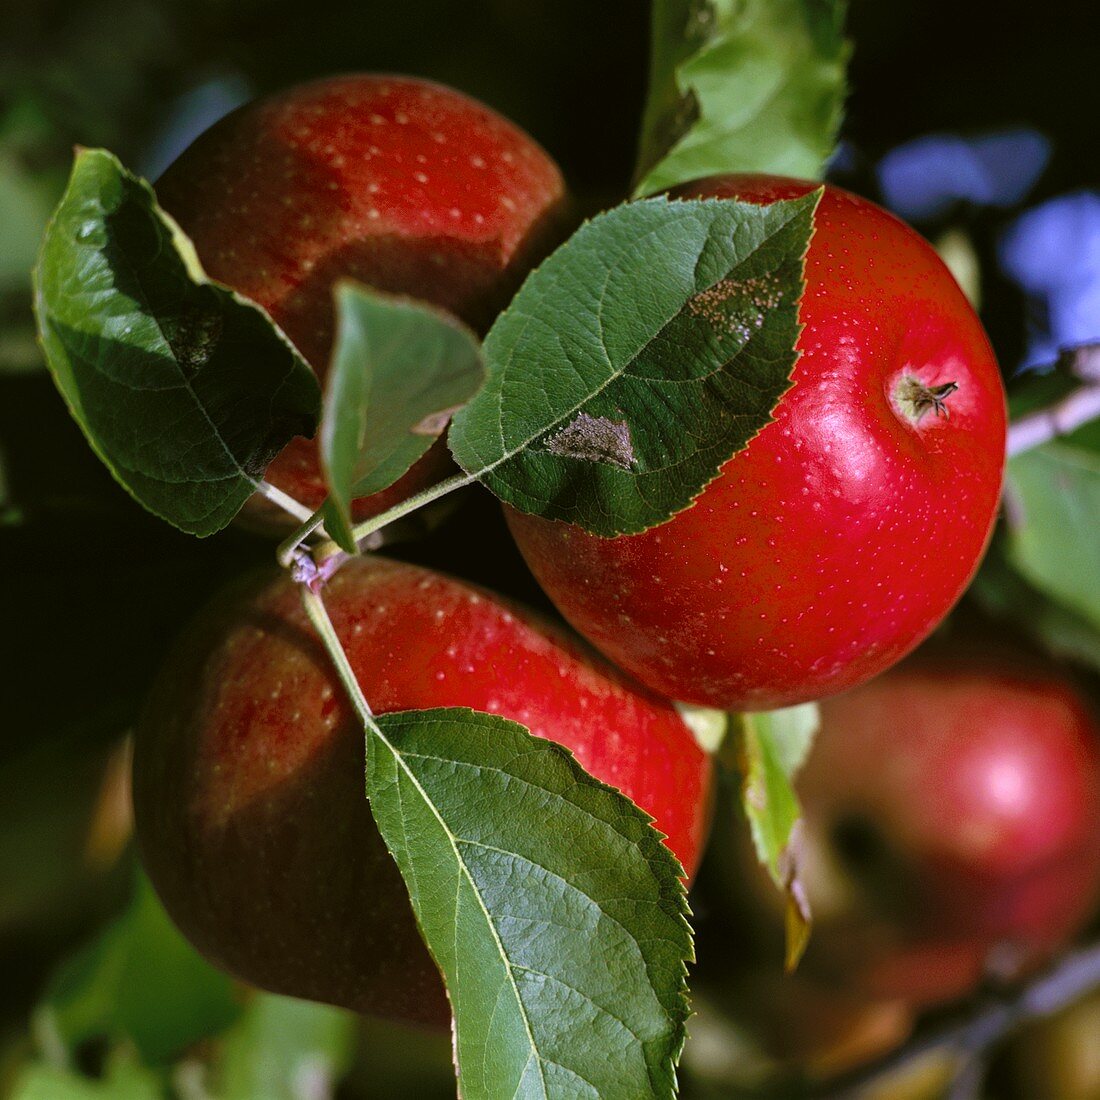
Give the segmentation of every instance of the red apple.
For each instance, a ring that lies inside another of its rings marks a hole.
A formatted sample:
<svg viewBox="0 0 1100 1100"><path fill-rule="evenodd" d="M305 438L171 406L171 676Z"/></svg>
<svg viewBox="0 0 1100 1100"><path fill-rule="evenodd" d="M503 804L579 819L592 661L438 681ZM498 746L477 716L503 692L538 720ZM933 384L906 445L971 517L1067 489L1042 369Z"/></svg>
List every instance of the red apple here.
<svg viewBox="0 0 1100 1100"><path fill-rule="evenodd" d="M864 682L893 664L936 626L969 583L987 542L999 500L1005 449L1005 398L996 362L980 323L950 273L927 243L892 215L867 201L827 185L816 214L799 317L802 327L792 385L767 425L683 513L644 533L606 540L568 525L509 510L510 528L537 579L569 622L617 663L663 695L715 708L761 710L825 696ZM680 188L679 197L735 197L759 203L800 196L816 185L774 177L725 175Z"/></svg>
<svg viewBox="0 0 1100 1100"><path fill-rule="evenodd" d="M562 178L552 159L524 132L485 106L453 90L421 80L393 76L355 75L316 81L248 105L219 122L183 153L157 184L158 199L191 238L208 274L264 306L321 376L325 372L333 338L332 285L343 276L376 288L433 302L482 331L507 302L525 273L558 240L565 202ZM267 480L313 510L326 496L314 442L296 437L267 469ZM354 503L355 518L366 519L443 476L450 464L446 448L438 444L393 488ZM286 522L285 516L259 497L245 511L252 521Z"/></svg>
<svg viewBox="0 0 1100 1100"><path fill-rule="evenodd" d="M217 964L257 986L361 1011L424 1021L446 1020L446 1003L438 974L419 938L404 884L375 827L363 792L364 734L303 611L294 585L286 577L247 588L210 609L183 640L154 689L135 742L134 789L137 834L144 864L170 914L195 946ZM423 569L373 558L349 561L325 588L325 602L366 696L377 712L459 705L500 714L568 747L590 773L620 789L654 816L689 876L697 865L708 819L711 765L675 709L540 619L485 592Z"/></svg>
<svg viewBox="0 0 1100 1100"><path fill-rule="evenodd" d="M822 728L797 784L805 811L804 875L816 923L805 965L821 975L876 996L901 997L918 1004L946 1000L971 990L985 977L1013 978L1047 958L1075 934L1094 910L1100 893L1100 728L1071 684L1054 670L1036 670L1001 657L983 662L962 651L923 653L872 683L822 704Z"/></svg>

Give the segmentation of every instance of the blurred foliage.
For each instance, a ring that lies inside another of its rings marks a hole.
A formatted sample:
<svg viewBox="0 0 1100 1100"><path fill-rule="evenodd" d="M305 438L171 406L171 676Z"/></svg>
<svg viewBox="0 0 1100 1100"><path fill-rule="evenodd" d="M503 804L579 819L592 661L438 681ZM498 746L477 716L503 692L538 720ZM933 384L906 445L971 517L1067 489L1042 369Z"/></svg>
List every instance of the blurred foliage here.
<svg viewBox="0 0 1100 1100"><path fill-rule="evenodd" d="M139 1064L129 1053L117 1052L108 1060L101 1077L93 1080L78 1072L61 1067L40 1063L30 1064L21 1072L12 1088L10 1100L162 1100L163 1094L161 1075Z"/></svg>
<svg viewBox="0 0 1100 1100"><path fill-rule="evenodd" d="M223 1030L242 1010L230 979L204 962L169 920L144 876L138 876L129 908L85 949L70 959L55 976L36 1015L35 1028L43 1047L61 1061L75 1056L83 1045L96 1041L130 1044L147 1064L165 1063L203 1036Z"/></svg>

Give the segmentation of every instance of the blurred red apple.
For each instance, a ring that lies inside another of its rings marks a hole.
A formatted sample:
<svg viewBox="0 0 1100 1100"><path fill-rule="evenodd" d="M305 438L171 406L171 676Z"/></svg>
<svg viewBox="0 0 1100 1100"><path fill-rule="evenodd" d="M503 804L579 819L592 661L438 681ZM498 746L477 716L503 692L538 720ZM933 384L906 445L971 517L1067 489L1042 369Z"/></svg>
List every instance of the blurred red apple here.
<svg viewBox="0 0 1100 1100"><path fill-rule="evenodd" d="M859 689L822 703L822 729L797 784L806 814L802 866L816 923L805 965L818 974L879 997L901 997L918 1004L947 1000L972 990L984 977L1010 979L1031 969L1065 944L1092 914L1100 894L1100 730L1075 687L1059 671L1001 657L975 658L969 651L934 649Z"/></svg>

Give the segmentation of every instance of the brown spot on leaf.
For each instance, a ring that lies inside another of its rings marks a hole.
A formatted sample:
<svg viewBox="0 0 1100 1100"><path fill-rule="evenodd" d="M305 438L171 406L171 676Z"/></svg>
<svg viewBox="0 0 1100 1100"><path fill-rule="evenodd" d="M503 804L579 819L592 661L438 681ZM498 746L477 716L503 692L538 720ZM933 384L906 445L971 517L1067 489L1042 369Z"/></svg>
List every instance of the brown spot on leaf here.
<svg viewBox="0 0 1100 1100"><path fill-rule="evenodd" d="M194 307L174 317L165 319L162 323L162 329L175 358L185 375L190 378L207 364L213 355L223 331L223 319L219 310Z"/></svg>
<svg viewBox="0 0 1100 1100"><path fill-rule="evenodd" d="M593 462L601 462L629 470L633 467L635 459L629 424L624 420L618 421L605 417L595 417L581 411L574 419L546 440L545 449L552 454Z"/></svg>
<svg viewBox="0 0 1100 1100"><path fill-rule="evenodd" d="M720 336L735 336L747 341L754 331L762 327L766 314L777 306L784 296L777 273L767 274L746 279L723 279L688 300L687 307L690 314L707 321Z"/></svg>

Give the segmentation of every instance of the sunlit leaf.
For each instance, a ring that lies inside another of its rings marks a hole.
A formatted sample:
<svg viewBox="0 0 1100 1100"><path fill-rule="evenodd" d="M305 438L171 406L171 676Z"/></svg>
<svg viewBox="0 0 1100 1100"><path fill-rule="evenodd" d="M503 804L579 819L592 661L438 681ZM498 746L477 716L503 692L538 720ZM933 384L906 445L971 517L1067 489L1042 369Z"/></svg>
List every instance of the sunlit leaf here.
<svg viewBox="0 0 1100 1100"><path fill-rule="evenodd" d="M654 0L649 93L643 123L637 194L651 194L699 177L730 172L765 172L817 179L833 148L844 98L848 47L843 36L845 0Z"/></svg>
<svg viewBox="0 0 1100 1100"><path fill-rule="evenodd" d="M787 966L792 969L799 960L808 940L812 916L802 883L798 832L801 810L792 780L807 756L820 724L817 704L805 704L769 712L743 714L742 804L749 822L758 858L787 899Z"/></svg>

